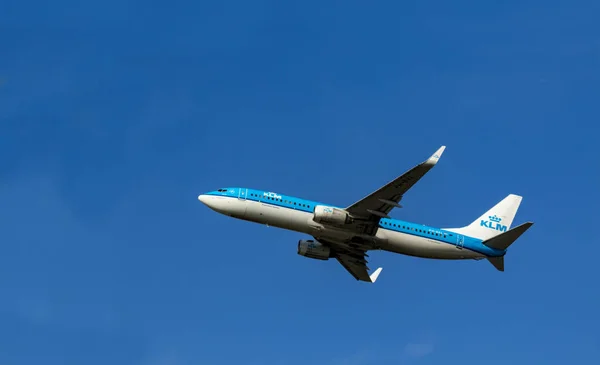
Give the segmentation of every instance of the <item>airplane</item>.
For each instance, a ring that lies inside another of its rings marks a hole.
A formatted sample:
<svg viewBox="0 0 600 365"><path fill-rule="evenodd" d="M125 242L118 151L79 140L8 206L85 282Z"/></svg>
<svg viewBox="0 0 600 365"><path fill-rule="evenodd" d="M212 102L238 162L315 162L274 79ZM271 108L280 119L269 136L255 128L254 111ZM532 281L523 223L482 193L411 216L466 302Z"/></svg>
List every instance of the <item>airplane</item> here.
<svg viewBox="0 0 600 365"><path fill-rule="evenodd" d="M367 251L380 250L422 258L450 260L472 259L477 260L487 259L498 271L504 271L504 257L509 246L532 226L532 221L510 228L522 200L522 196L510 194L470 224L459 228L438 228L391 218L388 213L394 208L402 208L400 203L405 193L421 179L439 160L446 147L442 145L432 156L382 187L347 207L340 207L268 191L237 187L223 188L199 195L198 200L214 211L235 218L307 234L312 239L299 239L297 247L297 254L311 259L326 260L334 258L358 281L374 283L382 271L381 266L369 274Z"/></svg>

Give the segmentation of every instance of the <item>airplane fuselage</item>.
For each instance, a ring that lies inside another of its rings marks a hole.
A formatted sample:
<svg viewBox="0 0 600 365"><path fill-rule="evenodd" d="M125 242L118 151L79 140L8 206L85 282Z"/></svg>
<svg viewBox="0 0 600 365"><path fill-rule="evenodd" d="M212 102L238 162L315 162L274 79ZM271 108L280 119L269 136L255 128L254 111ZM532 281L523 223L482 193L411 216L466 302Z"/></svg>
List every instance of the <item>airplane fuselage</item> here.
<svg viewBox="0 0 600 365"><path fill-rule="evenodd" d="M222 214L235 218L307 234L317 238L322 237L339 241L349 240L358 238L370 243L370 249L378 249L411 256L436 259L482 259L488 257L499 257L505 254L505 250L497 250L483 244L482 240L442 229L389 218L380 218L376 230L370 234L358 233L338 227L315 222L315 206L337 207L330 205L297 198L276 193L244 188L227 188L202 194L197 198L210 208Z"/></svg>

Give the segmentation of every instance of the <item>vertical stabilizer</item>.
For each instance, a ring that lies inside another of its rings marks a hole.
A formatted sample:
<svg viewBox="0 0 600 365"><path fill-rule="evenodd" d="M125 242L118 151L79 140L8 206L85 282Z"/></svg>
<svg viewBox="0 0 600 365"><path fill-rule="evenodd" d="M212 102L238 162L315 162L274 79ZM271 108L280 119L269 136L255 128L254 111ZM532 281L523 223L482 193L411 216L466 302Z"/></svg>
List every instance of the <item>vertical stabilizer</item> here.
<svg viewBox="0 0 600 365"><path fill-rule="evenodd" d="M472 237L478 238L484 241L509 230L522 200L522 197L514 194L510 194L469 225L461 228L451 228L445 230Z"/></svg>

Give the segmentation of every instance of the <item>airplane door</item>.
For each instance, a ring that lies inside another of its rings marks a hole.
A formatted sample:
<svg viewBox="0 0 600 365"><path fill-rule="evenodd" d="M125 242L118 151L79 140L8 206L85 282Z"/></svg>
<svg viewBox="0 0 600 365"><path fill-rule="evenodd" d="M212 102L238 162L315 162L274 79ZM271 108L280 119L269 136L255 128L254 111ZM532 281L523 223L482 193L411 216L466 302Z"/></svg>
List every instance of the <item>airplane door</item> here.
<svg viewBox="0 0 600 365"><path fill-rule="evenodd" d="M457 234L457 243L456 245L457 249L458 249L462 250L464 246L464 236L459 234Z"/></svg>
<svg viewBox="0 0 600 365"><path fill-rule="evenodd" d="M240 188L238 194L238 199L242 200L246 200L247 194L247 190L249 189L244 189Z"/></svg>

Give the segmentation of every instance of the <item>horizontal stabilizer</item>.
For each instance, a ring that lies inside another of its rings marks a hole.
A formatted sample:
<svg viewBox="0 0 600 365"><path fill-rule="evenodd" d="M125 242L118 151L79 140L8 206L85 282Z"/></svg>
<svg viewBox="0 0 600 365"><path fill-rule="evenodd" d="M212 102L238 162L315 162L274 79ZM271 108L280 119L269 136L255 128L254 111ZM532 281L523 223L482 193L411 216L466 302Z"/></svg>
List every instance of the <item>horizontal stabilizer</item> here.
<svg viewBox="0 0 600 365"><path fill-rule="evenodd" d="M487 240L483 241L483 244L491 248L498 250L505 250L515 241L527 230L533 225L533 222L527 222L505 232L495 236Z"/></svg>
<svg viewBox="0 0 600 365"><path fill-rule="evenodd" d="M502 257L489 257L488 260L496 269L502 272L504 271L504 256L500 256Z"/></svg>

